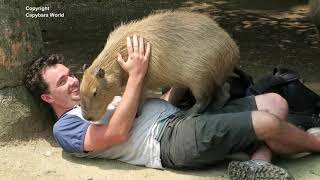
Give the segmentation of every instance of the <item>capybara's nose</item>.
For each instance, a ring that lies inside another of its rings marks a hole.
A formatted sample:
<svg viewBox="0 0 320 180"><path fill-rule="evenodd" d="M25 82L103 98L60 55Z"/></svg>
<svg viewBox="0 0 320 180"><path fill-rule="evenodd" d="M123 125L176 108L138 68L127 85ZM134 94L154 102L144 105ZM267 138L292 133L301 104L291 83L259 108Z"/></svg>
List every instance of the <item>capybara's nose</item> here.
<svg viewBox="0 0 320 180"><path fill-rule="evenodd" d="M92 117L85 115L83 115L83 118L89 121L93 120L92 119Z"/></svg>

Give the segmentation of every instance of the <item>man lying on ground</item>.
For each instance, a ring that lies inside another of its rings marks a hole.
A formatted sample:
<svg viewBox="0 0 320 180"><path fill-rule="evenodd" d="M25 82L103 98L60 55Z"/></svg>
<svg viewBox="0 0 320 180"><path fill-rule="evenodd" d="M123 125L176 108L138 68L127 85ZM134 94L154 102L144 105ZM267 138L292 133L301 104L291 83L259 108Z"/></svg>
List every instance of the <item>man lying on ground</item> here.
<svg viewBox="0 0 320 180"><path fill-rule="evenodd" d="M153 168L196 169L209 167L216 164L225 159L227 155L237 152L246 152L251 154L251 160L242 162L231 162L229 166L229 174L232 179L244 179L257 177L258 174L272 179L292 179L291 175L285 170L270 163L273 153L288 154L302 152L320 152L320 138L303 131L287 122L288 106L286 101L279 95L272 93L256 96L252 96L229 101L220 109L213 108L211 105L202 113L189 118L184 117L184 112L175 106L179 98L173 88L161 97L146 100L140 115L136 117L137 110L151 51L150 44L144 47L142 37L138 40L137 36L133 36L133 42L128 37L128 60L124 61L119 53L118 61L121 66L129 75L125 90L121 100L111 117L102 124L92 123L84 119L81 114L79 86L79 81L63 63L63 57L55 54L42 57L36 60L29 68L26 80L27 87L34 95L51 105L58 119L53 128L54 136L59 145L67 152L80 157L117 159L121 161L136 165L142 165Z"/></svg>

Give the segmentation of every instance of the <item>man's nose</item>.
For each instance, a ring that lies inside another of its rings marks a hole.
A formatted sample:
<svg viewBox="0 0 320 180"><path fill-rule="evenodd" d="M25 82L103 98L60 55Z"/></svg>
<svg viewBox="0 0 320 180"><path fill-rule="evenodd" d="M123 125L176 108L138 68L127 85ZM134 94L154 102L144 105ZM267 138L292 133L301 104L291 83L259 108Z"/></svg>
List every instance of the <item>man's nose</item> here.
<svg viewBox="0 0 320 180"><path fill-rule="evenodd" d="M79 81L78 80L77 78L73 76L74 77L70 76L69 77L70 82L72 85L74 84Z"/></svg>

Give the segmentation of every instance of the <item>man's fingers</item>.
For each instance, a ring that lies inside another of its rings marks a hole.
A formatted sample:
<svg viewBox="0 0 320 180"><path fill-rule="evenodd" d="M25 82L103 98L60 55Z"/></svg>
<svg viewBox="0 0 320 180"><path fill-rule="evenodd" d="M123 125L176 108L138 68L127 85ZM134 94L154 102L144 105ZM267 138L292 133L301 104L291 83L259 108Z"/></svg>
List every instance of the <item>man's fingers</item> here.
<svg viewBox="0 0 320 180"><path fill-rule="evenodd" d="M140 37L139 40L139 54L143 56L144 56L144 42L142 37Z"/></svg>
<svg viewBox="0 0 320 180"><path fill-rule="evenodd" d="M123 68L125 64L125 61L123 59L121 54L119 53L118 52L118 56L117 60L121 67Z"/></svg>
<svg viewBox="0 0 320 180"><path fill-rule="evenodd" d="M137 52L139 50L138 47L139 49L138 44L138 40L137 35L133 35L133 52Z"/></svg>
<svg viewBox="0 0 320 180"><path fill-rule="evenodd" d="M150 58L149 59L150 54L151 46L149 42L148 42L146 47L145 60L149 60Z"/></svg>
<svg viewBox="0 0 320 180"><path fill-rule="evenodd" d="M132 53L133 53L133 49L131 39L130 37L127 37L127 43L128 55Z"/></svg>

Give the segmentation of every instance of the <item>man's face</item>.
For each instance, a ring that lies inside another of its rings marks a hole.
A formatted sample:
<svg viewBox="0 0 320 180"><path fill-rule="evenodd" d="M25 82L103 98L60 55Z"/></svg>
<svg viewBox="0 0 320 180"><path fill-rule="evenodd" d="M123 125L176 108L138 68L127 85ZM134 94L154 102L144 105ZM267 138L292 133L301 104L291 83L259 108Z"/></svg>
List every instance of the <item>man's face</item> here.
<svg viewBox="0 0 320 180"><path fill-rule="evenodd" d="M47 68L43 70L42 75L42 76L44 80L48 85L48 93L41 96L43 100L54 106L64 109L68 109L74 106L75 105L79 104L80 100L79 81L67 67L61 64L55 64L57 65L53 66Z"/></svg>

